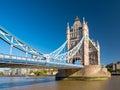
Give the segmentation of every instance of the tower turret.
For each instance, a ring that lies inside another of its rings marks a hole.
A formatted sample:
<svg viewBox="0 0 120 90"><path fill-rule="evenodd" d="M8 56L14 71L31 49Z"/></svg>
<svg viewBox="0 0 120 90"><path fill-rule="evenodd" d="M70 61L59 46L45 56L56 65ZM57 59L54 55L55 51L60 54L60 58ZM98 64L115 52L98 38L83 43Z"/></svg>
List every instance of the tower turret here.
<svg viewBox="0 0 120 90"><path fill-rule="evenodd" d="M89 33L87 23L85 22L85 18L83 18L83 25L82 26L84 39L83 47L83 51L84 55L83 54L84 61L84 65L89 65Z"/></svg>
<svg viewBox="0 0 120 90"><path fill-rule="evenodd" d="M100 46L98 40L97 43L97 50L98 48L97 52L98 60L98 65L100 65Z"/></svg>
<svg viewBox="0 0 120 90"><path fill-rule="evenodd" d="M70 48L70 32L69 21L67 24L67 39L68 41L67 46L67 50L71 49Z"/></svg>
<svg viewBox="0 0 120 90"><path fill-rule="evenodd" d="M85 24L85 17L83 17L83 24Z"/></svg>
<svg viewBox="0 0 120 90"><path fill-rule="evenodd" d="M70 29L69 22L67 24L67 33L70 33Z"/></svg>
<svg viewBox="0 0 120 90"><path fill-rule="evenodd" d="M80 27L82 27L82 25L78 17L79 16L76 16L73 26L73 31L74 31Z"/></svg>
<svg viewBox="0 0 120 90"><path fill-rule="evenodd" d="M97 43L97 48L100 49L100 46L98 40Z"/></svg>

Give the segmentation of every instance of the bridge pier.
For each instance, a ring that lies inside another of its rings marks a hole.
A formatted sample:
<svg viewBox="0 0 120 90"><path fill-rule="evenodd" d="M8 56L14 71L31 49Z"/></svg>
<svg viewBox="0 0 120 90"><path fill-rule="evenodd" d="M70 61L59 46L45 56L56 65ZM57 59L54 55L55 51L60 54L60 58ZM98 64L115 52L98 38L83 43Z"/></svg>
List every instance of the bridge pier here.
<svg viewBox="0 0 120 90"><path fill-rule="evenodd" d="M106 68L101 68L100 65L88 65L83 68L75 69L60 69L56 75L56 80L104 80L111 76L111 75L107 70Z"/></svg>
<svg viewBox="0 0 120 90"><path fill-rule="evenodd" d="M67 51L73 50L73 49L82 38L83 36L84 38L84 40L82 46L78 52L70 59L68 60L71 61L75 61L73 60L77 58L76 57L80 59L81 61L81 63L80 64L84 66L84 68L74 69L63 69L59 70L58 74L56 76L56 80L101 80L106 79L111 76L109 72L108 72L106 68L101 68L100 63L100 46L98 42L96 43L92 40L89 38L89 29L87 23L83 17L83 22L82 24L77 16L75 20L75 21L71 29L68 24L67 29L67 41L68 39L67 47ZM68 56L69 57L70 57L69 53ZM76 34L77 31L77 36Z"/></svg>

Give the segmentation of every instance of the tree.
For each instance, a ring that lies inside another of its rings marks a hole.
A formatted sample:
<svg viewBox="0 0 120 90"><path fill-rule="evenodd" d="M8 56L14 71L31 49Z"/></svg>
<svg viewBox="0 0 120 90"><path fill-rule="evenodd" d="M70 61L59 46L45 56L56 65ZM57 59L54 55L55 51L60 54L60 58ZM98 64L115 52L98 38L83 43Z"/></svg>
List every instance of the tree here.
<svg viewBox="0 0 120 90"><path fill-rule="evenodd" d="M109 67L107 68L109 72L112 72L113 70L113 68Z"/></svg>
<svg viewBox="0 0 120 90"><path fill-rule="evenodd" d="M1 70L0 72L0 76L3 76L4 74Z"/></svg>
<svg viewBox="0 0 120 90"><path fill-rule="evenodd" d="M31 69L29 73L30 73L30 74L35 72L32 70Z"/></svg>
<svg viewBox="0 0 120 90"><path fill-rule="evenodd" d="M115 70L118 72L120 72L120 69Z"/></svg>

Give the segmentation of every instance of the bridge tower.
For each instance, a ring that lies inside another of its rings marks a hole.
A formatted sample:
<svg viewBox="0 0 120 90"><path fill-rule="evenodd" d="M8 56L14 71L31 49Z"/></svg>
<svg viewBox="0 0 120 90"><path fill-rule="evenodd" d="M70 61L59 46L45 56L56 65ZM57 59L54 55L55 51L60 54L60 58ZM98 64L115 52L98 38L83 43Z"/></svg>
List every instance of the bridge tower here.
<svg viewBox="0 0 120 90"><path fill-rule="evenodd" d="M67 27L67 38L68 42L67 45L67 49L68 51L72 49L74 46L78 44L78 43L82 38L84 35L84 40L83 45L81 49L79 51L73 58L69 60L70 63L74 63L76 59L77 61L79 59L80 60L82 65L89 65L89 32L87 24L85 21L84 17L83 19L83 23L82 24L77 16L72 27L70 28L68 24Z"/></svg>
<svg viewBox="0 0 120 90"><path fill-rule="evenodd" d="M80 60L80 64L84 66L84 68L72 69L60 69L57 75L56 76L56 80L60 80L63 79L61 80L65 79L63 80L69 79L73 79L71 80L76 79L74 80L78 79L78 80L83 78L84 77L98 77L98 79L102 79L99 77L109 77L110 75L110 74L107 70L106 68L101 68L100 63L100 46L97 40L97 44L93 39L92 41L89 37L89 30L86 20L85 22L85 18L83 18L83 22L81 23L79 18L77 16L74 22L72 27L70 29L69 22L67 25L66 36L68 41L67 46L67 51L69 51L73 49L81 40L84 36L84 40L80 49L73 57L68 60L68 63L73 63L73 64L77 61L75 60Z"/></svg>
<svg viewBox="0 0 120 90"><path fill-rule="evenodd" d="M82 38L83 37L84 37L84 41L82 47L76 55L67 62L72 63L73 63L77 60L80 60L80 64L83 65L100 65L100 46L98 42L98 40L96 44L93 40L90 42L89 37L89 30L86 20L85 22L85 18L83 18L83 20L82 24L77 16L72 27L70 28L69 24L68 22L67 29L67 36L66 34L68 42L67 45L67 51L71 50L71 48L72 50L74 46L75 47Z"/></svg>

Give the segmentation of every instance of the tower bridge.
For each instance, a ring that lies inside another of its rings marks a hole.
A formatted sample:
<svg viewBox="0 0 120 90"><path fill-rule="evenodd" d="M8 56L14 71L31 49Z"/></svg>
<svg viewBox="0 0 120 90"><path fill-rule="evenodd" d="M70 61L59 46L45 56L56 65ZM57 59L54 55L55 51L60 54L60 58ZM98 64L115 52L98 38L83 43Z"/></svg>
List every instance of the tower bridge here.
<svg viewBox="0 0 120 90"><path fill-rule="evenodd" d="M45 54L41 52L36 50L17 38L13 35L4 29L2 28L0 28L0 38L1 40L9 45L9 53L7 54L0 51L0 67L19 68L39 68L43 67L50 68L58 68L59 70L58 74L56 75L56 79L62 79L70 76L70 77L89 76L99 76L97 75L104 76L110 76L106 69L101 69L100 64L100 46L98 42L97 43L90 39L89 36L89 29L87 23L83 17L83 21L82 24L77 16L72 27L70 29L69 22L67 25L66 35L67 39L59 48L52 52L47 54ZM13 48L15 48L18 50L19 50L24 53L24 56L17 55L13 55ZM67 49L66 52L64 52L62 51L66 48ZM4 47L0 47L0 48L4 48L5 49Z"/></svg>

